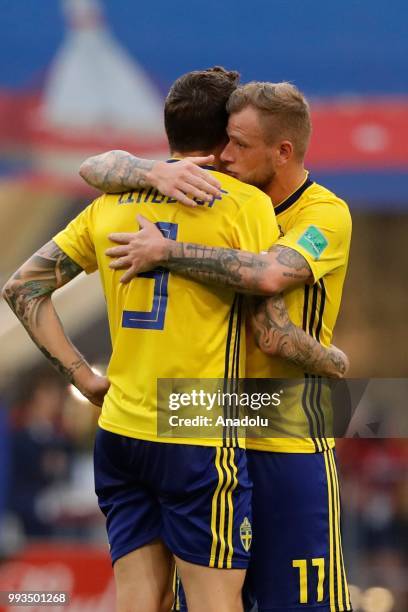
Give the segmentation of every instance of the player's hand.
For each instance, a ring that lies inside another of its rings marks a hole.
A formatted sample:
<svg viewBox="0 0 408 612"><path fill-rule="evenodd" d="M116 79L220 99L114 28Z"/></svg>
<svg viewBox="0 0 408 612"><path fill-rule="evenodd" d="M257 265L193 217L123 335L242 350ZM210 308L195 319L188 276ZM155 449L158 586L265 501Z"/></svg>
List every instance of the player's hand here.
<svg viewBox="0 0 408 612"><path fill-rule="evenodd" d="M104 398L110 387L110 383L107 377L99 375L93 372L92 372L87 375L85 380L81 380L81 384L76 385L80 392L93 404L97 406L102 406Z"/></svg>
<svg viewBox="0 0 408 612"><path fill-rule="evenodd" d="M214 197L221 197L221 186L218 180L214 177L206 170L200 167L200 165L206 165L214 163L214 156L210 155L205 157L188 157L181 160L176 163L169 163L161 161L157 161L146 177L151 185L158 189L158 191L167 196L175 198L186 206L195 207L197 205L193 198L208 202L213 200Z"/></svg>
<svg viewBox="0 0 408 612"><path fill-rule="evenodd" d="M331 344L330 349L330 370L327 375L328 377L339 379L344 378L348 371L350 364L349 360L346 354L337 347Z"/></svg>
<svg viewBox="0 0 408 612"><path fill-rule="evenodd" d="M123 269L127 269L127 271L120 279L122 283L127 283L139 273L148 271L157 266L163 259L165 246L167 241L155 224L138 214L137 219L141 228L139 232L135 233L113 233L108 236L110 240L120 245L106 250L105 254L113 259L109 266L113 270Z"/></svg>

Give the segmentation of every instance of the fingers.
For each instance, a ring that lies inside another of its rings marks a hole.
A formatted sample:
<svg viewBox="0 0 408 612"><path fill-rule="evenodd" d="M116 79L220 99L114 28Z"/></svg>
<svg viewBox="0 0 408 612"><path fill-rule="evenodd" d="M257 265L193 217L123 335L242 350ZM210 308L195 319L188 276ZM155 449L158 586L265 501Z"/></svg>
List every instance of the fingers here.
<svg viewBox="0 0 408 612"><path fill-rule="evenodd" d="M172 194L172 197L176 198L180 202L187 206L192 207L197 207L197 202L192 198L205 202L211 202L214 198L214 196L210 194L204 185L203 190L190 184L186 182L182 182L178 187L174 187ZM197 181L197 177L195 180Z"/></svg>
<svg viewBox="0 0 408 612"><path fill-rule="evenodd" d="M184 171L182 178L196 187L196 178L201 178L204 182L208 191L212 195L220 195L221 184L216 177L206 170L196 165L195 160L205 160L201 163L210 163L207 160L213 161L213 156L208 156L207 158L203 157L195 157L187 158L178 163L183 164Z"/></svg>
<svg viewBox="0 0 408 612"><path fill-rule="evenodd" d="M121 233L117 232L119 233L112 233L108 235L109 240L121 244L128 244L134 235L134 233Z"/></svg>
<svg viewBox="0 0 408 612"><path fill-rule="evenodd" d="M194 198L201 201L207 202L211 202L216 196L209 194L207 189L205 185L201 187L189 185L186 189L188 195L187 197L191 199ZM204 191L200 189L206 190Z"/></svg>
<svg viewBox="0 0 408 612"><path fill-rule="evenodd" d="M213 164L215 160L215 156L211 154L212 155L204 156L191 156L184 159L190 161L193 163L197 165L202 165Z"/></svg>
<svg viewBox="0 0 408 612"><path fill-rule="evenodd" d="M174 192L174 196L178 201L187 206L193 208L197 207L197 203L191 198L182 191L181 191L177 189Z"/></svg>
<svg viewBox="0 0 408 612"><path fill-rule="evenodd" d="M161 233L160 232L155 224L151 221L142 215L137 213L136 218L136 219L140 226L140 229L144 229L147 228L152 229L159 233Z"/></svg>
<svg viewBox="0 0 408 612"><path fill-rule="evenodd" d="M196 175L194 179L194 184L191 185L191 189L193 187L202 191L203 192L212 196L210 199L212 199L213 196L220 197L221 193L219 188L211 185L210 186L208 182L206 176L212 176L208 173L205 175Z"/></svg>
<svg viewBox="0 0 408 612"><path fill-rule="evenodd" d="M175 198L180 202L185 205L193 208L198 206L197 202L192 198L196 198L198 201L205 202L213 202L214 197L218 197L219 191L217 190L214 191L215 195L209 194L209 188L202 182L200 182L201 189L190 184L186 183L181 184L179 188L175 188L171 196Z"/></svg>
<svg viewBox="0 0 408 612"><path fill-rule="evenodd" d="M126 271L122 277L120 278L120 282L126 284L138 275L139 271L133 263L129 257L123 257L114 260L109 264L109 268L113 270L119 270L126 269Z"/></svg>
<svg viewBox="0 0 408 612"><path fill-rule="evenodd" d="M125 274L120 278L120 282L125 284L132 280L136 275L137 277L137 272L133 269L135 268L129 268Z"/></svg>
<svg viewBox="0 0 408 612"><path fill-rule="evenodd" d="M209 202L213 201L214 197L219 197L219 191L215 188L211 188L212 192L210 194L210 189L206 181L197 176L196 176L193 183L186 180L180 183L174 191L174 197L175 197L184 203L181 197L186 198L192 203L191 206L195 206L198 204L192 199L195 198L200 201ZM176 195L176 191L178 195Z"/></svg>
<svg viewBox="0 0 408 612"><path fill-rule="evenodd" d="M127 257L120 257L116 259L115 259L109 264L109 268L115 270L120 269L124 269L128 268L132 265L132 261L130 257L126 256Z"/></svg>
<svg viewBox="0 0 408 612"><path fill-rule="evenodd" d="M191 166L191 176L185 176L185 180L192 186L204 188L211 196L221 196L221 185L219 181L208 171L197 166Z"/></svg>
<svg viewBox="0 0 408 612"><path fill-rule="evenodd" d="M128 254L128 245L123 245L125 246L112 247L108 248L105 252L105 256L106 255L110 257L120 257L124 256Z"/></svg>
<svg viewBox="0 0 408 612"><path fill-rule="evenodd" d="M214 197L220 198L222 194L220 182L207 170L195 164L202 163L206 164L214 162L214 156L204 156L202 157L192 157L181 160L176 164L164 164L161 166L157 165L157 176L155 182L155 187L162 193L170 197L178 199L182 204L192 207L196 206L194 198L206 202L212 201Z"/></svg>
<svg viewBox="0 0 408 612"><path fill-rule="evenodd" d="M205 175L203 176L208 176L208 182L213 185L219 187L221 186L218 180L205 169L204 169L199 166L206 165L210 165L214 164L215 159L215 155L210 155L205 157L188 157L181 160L183 164L190 172Z"/></svg>

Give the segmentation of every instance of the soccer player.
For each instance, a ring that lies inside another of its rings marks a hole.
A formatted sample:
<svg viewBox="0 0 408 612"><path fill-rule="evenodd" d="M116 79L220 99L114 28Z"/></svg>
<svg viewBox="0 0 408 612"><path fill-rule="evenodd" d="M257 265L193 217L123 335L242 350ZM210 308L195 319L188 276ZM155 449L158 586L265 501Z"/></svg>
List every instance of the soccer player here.
<svg viewBox="0 0 408 612"><path fill-rule="evenodd" d="M290 83L251 83L236 89L229 101L228 143L221 156L227 173L260 188L271 197L282 233L266 255L165 240L148 221L142 220L143 228L137 235L110 236L119 246L107 251L118 259L111 264L114 269L129 268L123 280L127 282L138 272L157 264L190 278L221 285L252 294L265 295L283 292L291 320L324 345L329 346L338 313L347 265L351 233L351 220L347 205L330 191L312 180L303 166L312 128L309 107L303 95ZM271 320L271 301L258 304L253 322L254 336L249 342L246 373L250 377L304 378L303 385L295 385L290 402L282 405L298 424L303 420L305 434L300 437L298 427L282 436L247 441L249 470L254 483L253 498L254 520L252 558L248 577L261 611L318 610L322 612L351 610L343 559L340 530L340 501L333 440L323 412L329 391L319 378L305 374L303 369L278 357L269 357L278 325ZM112 178L122 164L119 153L103 170ZM129 167L140 168L141 160L126 160Z"/></svg>
<svg viewBox="0 0 408 612"><path fill-rule="evenodd" d="M259 190L230 177L214 173L223 194L193 210L151 188L140 188L132 193L99 197L31 258L9 279L2 293L37 345L58 369L92 401L102 407L95 445L95 484L100 506L105 515L117 590L118 612L167 610L173 555L184 584L190 611L242 610L241 589L249 556L249 547L242 544L241 529L251 529L250 484L247 473L245 456L233 428L223 428L215 438L158 437L157 408L157 379L194 378L235 379L244 373L244 323L240 299L232 289L205 287L160 269L140 276L127 286L119 282L119 273L110 268L106 252L109 231L123 232L134 226L136 211L145 214L168 238L260 252L280 235L268 197ZM214 154L216 160L225 146L226 102L235 88L239 74L218 69L187 74L174 83L165 104L165 122L171 150L176 157L195 153ZM67 337L53 307L51 295L83 270L89 274L98 268L106 298L113 350L107 378L95 375ZM306 362L313 346L320 355L332 355L303 333Z"/></svg>

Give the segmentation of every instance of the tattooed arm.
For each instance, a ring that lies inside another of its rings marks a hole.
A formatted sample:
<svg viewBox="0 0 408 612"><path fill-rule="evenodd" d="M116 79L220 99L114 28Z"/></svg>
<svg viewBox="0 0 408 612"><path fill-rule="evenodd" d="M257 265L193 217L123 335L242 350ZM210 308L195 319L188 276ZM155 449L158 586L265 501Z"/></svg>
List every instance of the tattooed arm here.
<svg viewBox="0 0 408 612"><path fill-rule="evenodd" d="M88 158L81 164L79 173L84 180L89 184L107 193L119 193L128 191L138 188L143 188L149 184L149 175L156 161L138 158L124 151L114 150L99 155Z"/></svg>
<svg viewBox="0 0 408 612"><path fill-rule="evenodd" d="M186 158L176 163L170 164L163 161L148 160L136 157L125 151L114 150L86 159L82 164L79 172L82 178L90 185L106 193L120 193L150 186L154 187L163 194L174 198L188 206L195 206L194 197L204 201L210 201L215 197L221 197L220 184L217 179L204 169L200 168L198 164L212 164L215 156L195 157Z"/></svg>
<svg viewBox="0 0 408 612"><path fill-rule="evenodd" d="M137 273L150 270L159 265L167 268L176 273L202 282L229 287L241 292L257 295L275 295L293 286L311 282L313 278L311 270L305 258L293 248L278 245L272 246L268 253L263 255L232 249L178 242L164 238L156 226L139 214L137 218L142 230L136 233L121 233L111 234L109 238L120 245L107 250L106 254L114 259L109 266L114 269L128 269L121 280L128 283Z"/></svg>
<svg viewBox="0 0 408 612"><path fill-rule="evenodd" d="M293 324L289 318L283 297L279 295L266 299L255 298L250 300L251 310L250 320L257 345L265 353L271 355L277 355L294 364L301 367L303 371L313 374L335 378L343 378L348 370L349 364L347 356L339 349L333 346L325 347L301 329Z"/></svg>
<svg viewBox="0 0 408 612"><path fill-rule="evenodd" d="M262 255L231 249L209 247L166 240L166 251L159 264L176 273L205 282L229 287L241 292L256 295L276 295L294 286L311 282L313 278L311 270L309 265L303 256L292 248L278 245L271 247L268 254Z"/></svg>
<svg viewBox="0 0 408 612"><path fill-rule="evenodd" d="M87 362L66 336L51 299L52 292L67 283L82 272L82 268L66 255L54 242L50 241L40 249L16 271L3 288L3 296L37 346L58 371L70 382L76 386L88 399L97 405L101 405L109 384L106 378L94 374Z"/></svg>

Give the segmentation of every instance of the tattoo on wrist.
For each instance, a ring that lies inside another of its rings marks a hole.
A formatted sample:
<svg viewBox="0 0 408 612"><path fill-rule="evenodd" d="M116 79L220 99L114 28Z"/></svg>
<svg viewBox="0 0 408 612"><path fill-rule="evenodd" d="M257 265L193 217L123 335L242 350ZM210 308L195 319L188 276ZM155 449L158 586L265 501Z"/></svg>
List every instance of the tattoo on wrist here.
<svg viewBox="0 0 408 612"><path fill-rule="evenodd" d="M84 365L86 365L86 360L82 357L72 363L67 367L63 365L61 361L50 353L45 347L35 342L41 351L44 355L66 380L72 384L75 384L74 380L75 376L75 372Z"/></svg>

